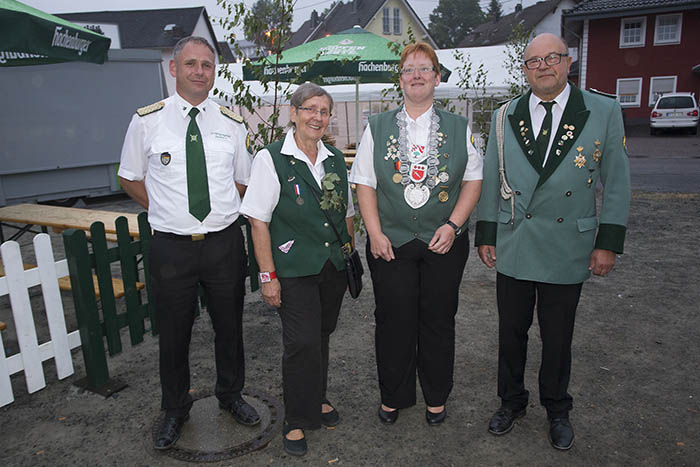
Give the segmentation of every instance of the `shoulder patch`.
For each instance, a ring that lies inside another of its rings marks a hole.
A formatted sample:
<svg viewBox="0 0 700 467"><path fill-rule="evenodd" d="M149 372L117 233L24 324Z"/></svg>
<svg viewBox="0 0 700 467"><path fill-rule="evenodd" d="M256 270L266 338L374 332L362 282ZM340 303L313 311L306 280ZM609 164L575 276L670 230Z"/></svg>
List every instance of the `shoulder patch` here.
<svg viewBox="0 0 700 467"><path fill-rule="evenodd" d="M140 116L142 117L149 114L163 109L165 105L166 104L162 101L155 103L137 109L136 113Z"/></svg>
<svg viewBox="0 0 700 467"><path fill-rule="evenodd" d="M610 98L615 99L618 97L614 94L607 93L593 88L589 88L589 91L592 93L606 97Z"/></svg>
<svg viewBox="0 0 700 467"><path fill-rule="evenodd" d="M244 122L243 117L234 112L230 109L224 105L220 106L220 110L223 115L233 120L238 123L242 123Z"/></svg>

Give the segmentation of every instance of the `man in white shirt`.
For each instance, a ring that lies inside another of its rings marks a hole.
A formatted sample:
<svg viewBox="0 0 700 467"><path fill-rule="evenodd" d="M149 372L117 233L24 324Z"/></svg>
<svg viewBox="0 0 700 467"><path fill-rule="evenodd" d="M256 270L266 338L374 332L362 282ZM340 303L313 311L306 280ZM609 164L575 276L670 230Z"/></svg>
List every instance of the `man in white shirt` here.
<svg viewBox="0 0 700 467"><path fill-rule="evenodd" d="M242 198L250 175L251 157L246 148L246 131L241 117L207 99L214 82L215 70L215 51L205 39L195 36L182 39L175 47L169 70L176 79L176 94L158 103L139 109L132 119L125 138L118 175L125 191L148 211L149 222L155 231L150 252L150 276L159 332L160 366L163 418L154 446L158 450L168 449L177 441L192 404L188 353L199 285L205 289L208 309L215 332L215 347L217 378L215 392L221 408L230 412L240 424L254 425L260 422L259 414L240 396L244 383L244 358L242 334L242 315L247 258L241 229L236 223Z"/></svg>

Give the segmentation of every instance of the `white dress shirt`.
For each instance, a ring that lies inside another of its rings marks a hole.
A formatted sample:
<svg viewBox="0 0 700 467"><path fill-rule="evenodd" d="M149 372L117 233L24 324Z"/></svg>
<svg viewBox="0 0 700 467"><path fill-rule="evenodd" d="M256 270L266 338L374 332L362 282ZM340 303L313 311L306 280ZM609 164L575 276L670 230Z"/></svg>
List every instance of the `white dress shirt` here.
<svg viewBox="0 0 700 467"><path fill-rule="evenodd" d="M164 100L164 108L144 116L134 115L128 128L122 150L119 176L132 181L145 180L149 203L148 216L150 224L155 230L183 235L220 231L233 223L238 218L241 199L233 181L246 186L250 175L251 157L246 148L246 127L221 114L219 105L208 99L197 106L200 112L195 118L203 139L210 199L211 211L202 222L189 213L188 202L185 141L190 120L188 113L193 106L176 94Z"/></svg>
<svg viewBox="0 0 700 467"><path fill-rule="evenodd" d="M555 136L559 127L564 110L567 104L570 93L570 86L568 82L562 92L552 101L556 103L552 107L552 124L546 154L544 155L543 166L545 165ZM538 104L543 100L531 93L529 101L529 108L532 125L532 130L534 135L539 135L540 130L547 112L543 106Z"/></svg>
<svg viewBox="0 0 700 467"><path fill-rule="evenodd" d="M242 203L240 211L243 215L265 222L270 222L273 213L279 201L281 186L270 152L266 149L262 149L256 155L253 161L249 185ZM298 147L294 138L294 130L289 130L286 135L282 146L281 154L290 155L297 160L306 164L315 180L320 191L321 185L321 180L326 174L323 162L330 157L336 157L320 140L317 144L317 158L313 165L307 155ZM349 201L345 217L353 217L355 212L352 200L352 193L348 182L347 190ZM341 158L336 162L345 166L345 159ZM310 188L302 186L302 195ZM308 193L308 198L313 198L312 194Z"/></svg>
<svg viewBox="0 0 700 467"><path fill-rule="evenodd" d="M350 175L350 183L361 184L376 189L377 185L376 175L374 167L374 143L370 125L367 125L354 160ZM427 146L430 129L430 118L433 106L414 120L406 112L407 124L407 131L410 143L419 145ZM482 180L483 159L476 150L471 141L471 130L467 124L466 136L468 160L462 179L463 181Z"/></svg>

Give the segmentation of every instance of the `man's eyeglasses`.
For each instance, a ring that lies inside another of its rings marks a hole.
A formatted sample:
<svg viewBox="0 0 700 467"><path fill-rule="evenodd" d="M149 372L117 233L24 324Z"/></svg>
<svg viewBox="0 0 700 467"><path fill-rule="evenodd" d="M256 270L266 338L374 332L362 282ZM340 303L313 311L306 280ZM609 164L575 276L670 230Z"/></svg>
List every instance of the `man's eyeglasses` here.
<svg viewBox="0 0 700 467"><path fill-rule="evenodd" d="M414 73L414 72L418 72L420 74L426 74L430 73L434 71L434 69L431 65L430 67L427 66L423 66L425 67L406 67L404 68L399 72L403 75L410 75Z"/></svg>
<svg viewBox="0 0 700 467"><path fill-rule="evenodd" d="M332 115L331 114L328 110L324 109L318 110L320 109L309 107L297 107L297 109L305 112L309 114L314 115L319 114L321 118L328 118Z"/></svg>
<svg viewBox="0 0 700 467"><path fill-rule="evenodd" d="M562 57L568 56L568 53L551 53L545 57L535 57L524 61L524 64L527 69L532 70L538 69L543 61L548 66L552 66L560 64Z"/></svg>

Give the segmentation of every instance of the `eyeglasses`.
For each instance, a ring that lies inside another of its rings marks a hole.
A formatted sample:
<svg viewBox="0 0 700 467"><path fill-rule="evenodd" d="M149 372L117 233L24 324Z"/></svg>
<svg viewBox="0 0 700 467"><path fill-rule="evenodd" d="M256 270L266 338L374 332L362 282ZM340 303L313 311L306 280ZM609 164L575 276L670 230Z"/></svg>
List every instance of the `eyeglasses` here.
<svg viewBox="0 0 700 467"><path fill-rule="evenodd" d="M305 112L309 114L314 115L319 114L321 118L328 118L332 115L331 114L328 110L324 109L318 110L320 109L309 107L297 107L297 109Z"/></svg>
<svg viewBox="0 0 700 467"><path fill-rule="evenodd" d="M414 72L418 72L420 74L426 74L430 73L434 71L434 67L430 66L431 67L425 66L423 67L406 67L404 68L399 72L403 75L410 75L414 73Z"/></svg>
<svg viewBox="0 0 700 467"><path fill-rule="evenodd" d="M543 61L546 65L551 66L560 64L562 57L568 56L568 53L551 53L545 57L535 57L524 61L524 64L527 69L532 70L538 69Z"/></svg>

